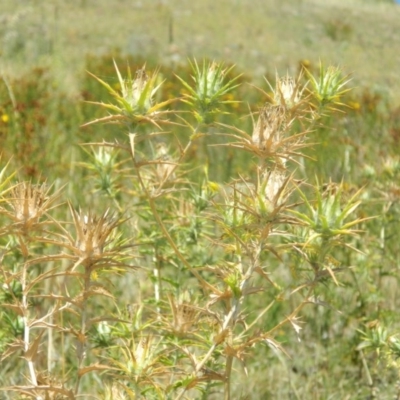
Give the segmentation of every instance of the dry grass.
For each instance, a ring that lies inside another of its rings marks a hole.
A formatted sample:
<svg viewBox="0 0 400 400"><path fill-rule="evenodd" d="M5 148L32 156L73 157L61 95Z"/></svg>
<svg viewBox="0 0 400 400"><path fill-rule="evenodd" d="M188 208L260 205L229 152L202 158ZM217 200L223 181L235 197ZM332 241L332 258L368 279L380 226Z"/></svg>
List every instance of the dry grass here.
<svg viewBox="0 0 400 400"><path fill-rule="evenodd" d="M36 64L51 65L58 84L69 90L76 89L86 53L105 53L117 48L128 54L155 57L158 63L186 62L187 56L208 57L237 63L239 67L258 76L278 70L294 69L298 60L306 59L316 62L320 58L328 63L343 65L347 72L355 72L356 85L364 86L368 82L375 82L377 89L390 92L395 98L399 98L400 84L397 78L400 52L395 50L400 48L400 7L385 2L356 0L350 1L328 0L292 0L283 2L276 0L221 0L217 2L210 0L191 2L180 0L115 1L111 2L87 0L68 2L54 0L46 2L38 1L16 3L11 0L3 0L0 6L2 54L0 69L11 74Z"/></svg>

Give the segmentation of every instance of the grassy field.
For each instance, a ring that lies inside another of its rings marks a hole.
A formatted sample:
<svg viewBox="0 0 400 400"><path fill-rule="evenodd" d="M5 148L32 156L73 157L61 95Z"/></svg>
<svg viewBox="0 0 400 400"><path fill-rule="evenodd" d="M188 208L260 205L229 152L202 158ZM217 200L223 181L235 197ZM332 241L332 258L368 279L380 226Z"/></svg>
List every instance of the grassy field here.
<svg viewBox="0 0 400 400"><path fill-rule="evenodd" d="M104 1L1 1L0 8L0 399L255 399L400 399L399 278L400 164L400 7L388 1L334 0ZM217 61L203 64L203 58Z"/></svg>
<svg viewBox="0 0 400 400"><path fill-rule="evenodd" d="M345 1L319 0L286 1L204 0L193 2L173 0L125 1L48 1L16 2L4 0L0 6L2 43L0 66L3 73L13 73L29 69L33 65L45 65L51 68L57 81L67 91L76 89L84 66L86 54L100 55L119 48L123 54L154 58L157 63L172 65L185 63L188 57L205 57L233 62L250 74L260 78L263 74L272 73L277 69L282 73L294 70L301 59L316 63L320 59L326 62L343 66L346 72L354 74L355 86L373 86L375 90L389 93L397 101L400 88L398 76L400 37L400 7L388 2L359 0Z"/></svg>

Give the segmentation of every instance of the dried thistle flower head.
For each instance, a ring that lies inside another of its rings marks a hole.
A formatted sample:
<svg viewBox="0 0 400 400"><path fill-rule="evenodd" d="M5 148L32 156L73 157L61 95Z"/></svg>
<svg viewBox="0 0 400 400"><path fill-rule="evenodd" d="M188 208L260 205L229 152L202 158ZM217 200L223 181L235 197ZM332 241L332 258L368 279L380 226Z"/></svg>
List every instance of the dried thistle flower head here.
<svg viewBox="0 0 400 400"><path fill-rule="evenodd" d="M298 82L296 83L294 79L288 75L286 77L278 78L277 76L276 84L276 88L274 94L274 99L277 104L282 105L286 107L291 108L299 103L301 99L302 90L300 90Z"/></svg>
<svg viewBox="0 0 400 400"><path fill-rule="evenodd" d="M272 93L272 96L264 92L269 99L271 103L278 106L282 106L293 113L297 110L300 105L304 102L303 95L306 85L302 85L300 82L302 77L302 74L299 75L297 79L295 79L288 74L286 76L280 77L276 73L276 83L274 89L267 79L266 81Z"/></svg>
<svg viewBox="0 0 400 400"><path fill-rule="evenodd" d="M150 335L146 336L142 336L136 343L134 341L132 344L132 353L134 357L134 363L137 372L141 371L145 371L147 367L153 363L153 356L154 356L153 352L155 349L154 337Z"/></svg>
<svg viewBox="0 0 400 400"><path fill-rule="evenodd" d="M172 328L174 332L180 334L184 334L188 332L197 321L198 310L192 305L184 301L177 301L170 296L169 297L169 301L173 317Z"/></svg>
<svg viewBox="0 0 400 400"><path fill-rule="evenodd" d="M74 223L76 232L76 241L74 246L74 250L81 259L89 261L94 261L102 256L106 245L112 231L118 225L118 221L113 216L109 214L109 210L106 210L102 216L98 217L94 215L90 212L86 214L80 211L79 213L70 206L70 208Z"/></svg>
<svg viewBox="0 0 400 400"><path fill-rule="evenodd" d="M287 183L287 177L286 170L283 168L275 167L274 169L267 171L263 173L261 178L260 187L265 197L274 207L282 205L285 201L288 194L285 190Z"/></svg>
<svg viewBox="0 0 400 400"><path fill-rule="evenodd" d="M138 105L143 94L147 84L149 80L149 77L145 69L144 65L142 68L136 71L136 75L134 80L132 84L132 90L129 94L129 90L126 94L127 98L131 97L131 102L132 106ZM152 91L150 94L145 96L143 105L148 109L151 108L153 101L153 95L156 93Z"/></svg>
<svg viewBox="0 0 400 400"><path fill-rule="evenodd" d="M263 152L270 154L274 154L277 150L289 125L286 116L286 112L284 107L279 105L278 106L274 106L267 104L261 111L253 132L252 139L253 143Z"/></svg>
<svg viewBox="0 0 400 400"><path fill-rule="evenodd" d="M39 223L39 221L43 214L49 210L56 196L57 195L51 196L49 194L51 187L44 183L42 185L34 184L30 182L19 182L10 190L11 196L6 201L11 209L13 211L6 211L5 213L17 223L21 225L23 230L34 229Z"/></svg>
<svg viewBox="0 0 400 400"><path fill-rule="evenodd" d="M172 158L169 152L168 146L165 143L161 142L156 145L156 155L155 153L156 158L159 162L157 165L156 172L158 177L161 182L170 178L174 179L173 169L175 169Z"/></svg>
<svg viewBox="0 0 400 400"><path fill-rule="evenodd" d="M291 133L290 130L296 118L293 114L292 110L288 110L285 106L266 103L264 107L260 110L257 121L254 121L254 115L252 115L253 121L253 131L251 135L244 131L233 128L239 135L236 134L228 135L239 140L225 145L225 146L243 149L252 153L262 160L268 160L268 164L274 164L284 168L287 160L294 160L293 156L297 156L301 154L299 150L309 145L304 139L309 131L303 131L299 133ZM229 125L219 124L226 127L231 128Z"/></svg>

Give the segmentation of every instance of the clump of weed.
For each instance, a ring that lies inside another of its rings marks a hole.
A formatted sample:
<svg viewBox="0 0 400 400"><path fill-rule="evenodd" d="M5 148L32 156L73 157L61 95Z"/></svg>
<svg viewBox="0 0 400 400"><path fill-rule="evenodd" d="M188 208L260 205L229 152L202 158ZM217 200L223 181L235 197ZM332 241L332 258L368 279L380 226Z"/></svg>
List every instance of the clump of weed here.
<svg viewBox="0 0 400 400"><path fill-rule="evenodd" d="M93 395L103 398L233 398L234 391L247 389L237 387L241 375L246 374L261 351L285 361L292 341L307 340L307 320L312 311L328 306L326 288L335 293L351 273L351 260L362 255L359 226L367 224L368 214L359 212L363 191L341 180L315 178L308 167L312 158L319 158L315 136L329 130L329 123L343 111L348 81L339 68L320 66L317 73L302 70L298 76L278 76L258 93L264 103L247 108L246 122L229 114L245 108L236 94L244 78L222 63L192 60L189 71L177 75L172 86L161 69L152 70L142 62L133 73L128 66L127 73L114 61L115 78L91 74L93 80L108 93L99 99L86 92L87 106L100 108L84 125L86 141L82 146L86 159L71 166L76 182L65 189L84 192L68 194L72 198L64 204L61 199L63 191L44 181L15 180L5 167L0 174L1 253L2 317L6 322L0 342L6 380L13 364L26 373L2 383L5 393L17 393L35 398L76 398ZM90 197L91 206L74 206L76 200ZM220 160L229 160L229 173L215 172L225 169ZM236 160L245 160L247 164L236 167ZM367 338L358 350L367 349Z"/></svg>

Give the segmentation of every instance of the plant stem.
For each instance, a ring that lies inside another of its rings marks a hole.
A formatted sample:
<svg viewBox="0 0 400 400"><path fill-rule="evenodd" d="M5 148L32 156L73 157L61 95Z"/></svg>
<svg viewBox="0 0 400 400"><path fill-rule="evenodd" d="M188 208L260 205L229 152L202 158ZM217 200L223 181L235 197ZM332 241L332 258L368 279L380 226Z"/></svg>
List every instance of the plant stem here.
<svg viewBox="0 0 400 400"><path fill-rule="evenodd" d="M30 328L28 318L28 307L29 307L27 294L26 289L27 284L26 283L27 268L24 264L22 276L22 307L24 311L23 319L24 325L24 349L25 353L28 352L30 345ZM31 381L33 386L37 386L37 381L36 374L33 361L27 358L28 367ZM37 399L41 399L40 395Z"/></svg>
<svg viewBox="0 0 400 400"><path fill-rule="evenodd" d="M22 271L21 283L22 291L22 302L23 316L22 316L24 327L24 352L27 353L30 347L30 335L29 312L29 308L27 286L27 270L28 266L26 262L29 254L28 248L22 236L25 235L18 235L21 250L21 254L25 260ZM31 382L34 387L38 386L37 378L33 360L32 359L33 355L30 354L29 357L26 357ZM35 396L36 400L43 400L43 396Z"/></svg>
<svg viewBox="0 0 400 400"><path fill-rule="evenodd" d="M82 368L84 360L86 357L86 336L87 314L86 310L87 306L88 293L90 288L91 282L91 269L89 265L85 269L84 283L83 298L81 308L81 325L78 340L77 346L78 364L78 375L75 387L74 394L78 396L81 378L80 369Z"/></svg>
<svg viewBox="0 0 400 400"><path fill-rule="evenodd" d="M154 252L154 263L155 267L153 268L154 282L154 293L155 299L157 306L157 317L159 321L161 317L161 312L160 305L162 288L161 271L162 264L161 261L160 256L158 253L157 247L155 247Z"/></svg>
<svg viewBox="0 0 400 400"><path fill-rule="evenodd" d="M228 354L226 361L225 373L224 392L224 400L230 400L231 396L231 376L233 361L233 356L229 355Z"/></svg>

